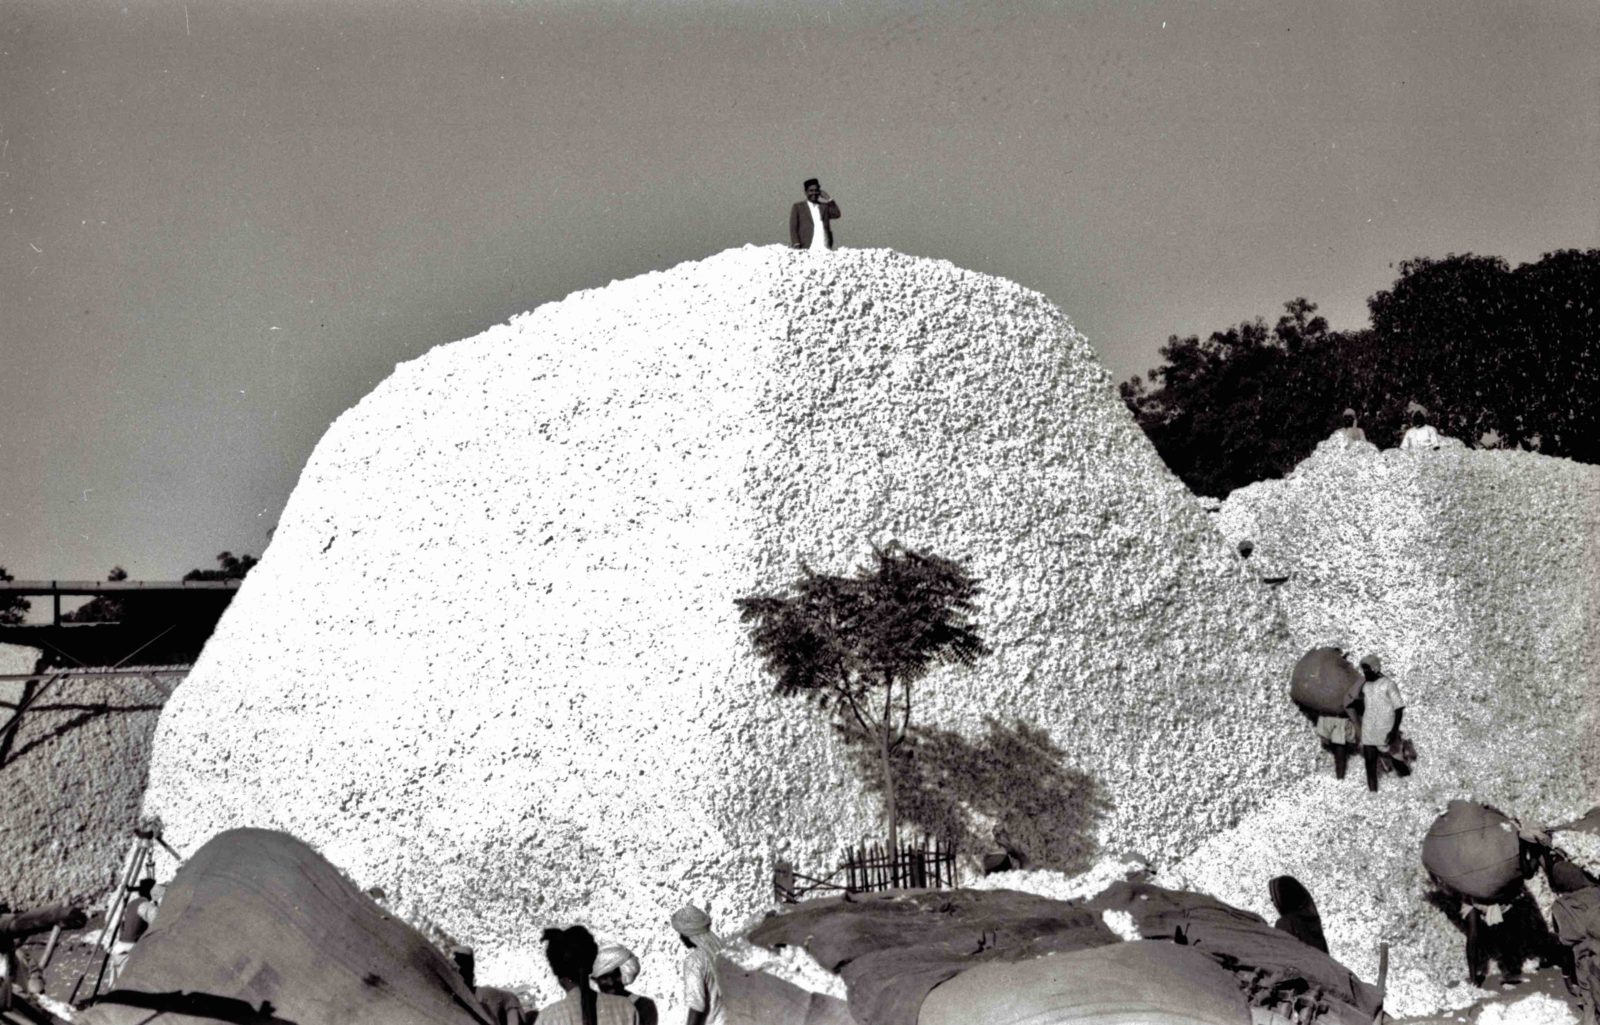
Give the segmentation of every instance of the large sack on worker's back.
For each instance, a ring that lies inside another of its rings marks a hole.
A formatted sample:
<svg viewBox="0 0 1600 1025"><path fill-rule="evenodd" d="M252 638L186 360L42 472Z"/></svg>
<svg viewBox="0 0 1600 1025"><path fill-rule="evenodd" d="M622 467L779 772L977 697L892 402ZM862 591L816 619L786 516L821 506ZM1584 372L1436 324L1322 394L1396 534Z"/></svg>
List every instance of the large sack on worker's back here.
<svg viewBox="0 0 1600 1025"><path fill-rule="evenodd" d="M1482 804L1452 800L1430 828L1423 842L1422 859L1425 868L1440 882L1461 895L1487 901L1519 877L1519 836L1516 826L1503 814Z"/></svg>
<svg viewBox="0 0 1600 1025"><path fill-rule="evenodd" d="M1088 907L1101 912L1112 910L1128 912L1143 938L1179 941L1213 958L1222 968L1246 978L1260 971L1260 989L1285 991L1320 990L1330 1007L1329 1022L1370 1022L1382 1004L1382 994L1329 955L1272 926L1261 917L1205 895L1165 889L1145 883L1117 882L1090 901Z"/></svg>
<svg viewBox="0 0 1600 1025"><path fill-rule="evenodd" d="M927 992L975 964L991 961L1018 960L1119 942L1116 936L1085 906L1008 890L977 891L959 890L900 891L808 902L770 917L748 935L751 942L772 949L786 945L801 946L826 968L838 972L847 984L850 1011L858 1021L884 1025L913 1025Z"/></svg>
<svg viewBox="0 0 1600 1025"><path fill-rule="evenodd" d="M717 958L718 979L727 1025L858 1025L844 1001L826 994L810 992L765 972L747 970L724 958Z"/></svg>
<svg viewBox="0 0 1600 1025"><path fill-rule="evenodd" d="M1345 714L1346 707L1359 696L1363 680L1360 670L1351 664L1338 649L1331 647L1319 647L1308 652L1297 662L1292 672L1290 696L1294 702L1324 715L1339 716Z"/></svg>
<svg viewBox="0 0 1600 1025"><path fill-rule="evenodd" d="M933 990L923 1003L917 1025L1089 1025L1249 1025L1251 1013L1234 977L1206 955L1194 949L1156 941L1136 941L1010 963L988 963L971 968Z"/></svg>
<svg viewBox="0 0 1600 1025"><path fill-rule="evenodd" d="M216 835L182 866L163 899L156 922L136 946L115 988L79 1019L91 1025L178 1025L218 1021L290 1025L487 1025L488 1020L453 965L416 930L386 913L314 850L286 833L240 828Z"/></svg>

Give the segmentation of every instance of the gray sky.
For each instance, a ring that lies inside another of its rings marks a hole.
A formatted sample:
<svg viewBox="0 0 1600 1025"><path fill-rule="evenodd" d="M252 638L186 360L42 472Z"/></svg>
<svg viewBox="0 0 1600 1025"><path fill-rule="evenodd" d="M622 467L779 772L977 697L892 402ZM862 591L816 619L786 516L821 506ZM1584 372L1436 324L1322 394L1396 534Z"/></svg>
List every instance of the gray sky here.
<svg viewBox="0 0 1600 1025"><path fill-rule="evenodd" d="M801 178L817 174L842 205L841 244L889 247L1008 277L1041 291L1064 309L1119 378L1150 367L1168 334L1204 333L1308 295L1339 329L1365 324L1365 297L1391 283L1399 259L1473 250L1524 263L1553 248L1600 246L1600 5L1593 1L941 4L380 2L376 0L89 2L7 0L0 12L0 563L20 577L97 577L119 562L137 578L171 578L227 549L260 553L306 458L329 422L404 360L572 292L747 243L781 242Z"/></svg>

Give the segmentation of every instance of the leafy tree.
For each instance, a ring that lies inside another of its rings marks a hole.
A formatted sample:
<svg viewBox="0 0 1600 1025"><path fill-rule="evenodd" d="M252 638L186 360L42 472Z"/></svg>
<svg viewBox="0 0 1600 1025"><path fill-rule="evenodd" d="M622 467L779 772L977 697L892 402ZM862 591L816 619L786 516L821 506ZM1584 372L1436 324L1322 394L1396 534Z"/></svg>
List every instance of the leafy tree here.
<svg viewBox="0 0 1600 1025"><path fill-rule="evenodd" d="M62 621L80 623L103 622L119 622L124 620L126 616L125 599L108 595L98 595L71 612L62 615ZM115 582L128 579L128 572L120 566L115 566L107 573L106 580Z"/></svg>
<svg viewBox="0 0 1600 1025"><path fill-rule="evenodd" d="M776 694L803 697L825 711L848 742L875 747L886 808L890 851L898 850L898 815L894 762L912 721L913 687L936 664L968 664L989 651L969 618L981 589L959 563L890 543L851 577L818 574L803 565L790 595L754 595L737 600L742 620L749 623L754 647L775 679Z"/></svg>
<svg viewBox="0 0 1600 1025"><path fill-rule="evenodd" d="M1539 450L1588 463L1600 463L1600 248L1583 251L1567 249L1546 254L1539 262L1514 269L1520 328L1538 355L1529 369L1536 374L1525 413L1527 429L1538 436Z"/></svg>
<svg viewBox="0 0 1600 1025"><path fill-rule="evenodd" d="M223 606L214 599L167 594L142 594L136 591L112 595L98 595L72 612L63 615L63 621L79 623L148 621L155 619L185 619L201 616L215 617ZM259 560L248 554L236 557L230 551L217 555L218 569L192 569L181 578L185 581L218 581L242 579ZM117 565L106 576L107 581L122 581L128 578L128 571Z"/></svg>
<svg viewBox="0 0 1600 1025"><path fill-rule="evenodd" d="M0 625L16 625L22 623L25 615L31 607L31 603L25 598L19 595L7 595L0 598ZM0 565L0 582L11 581L15 579L4 567Z"/></svg>
<svg viewBox="0 0 1600 1025"><path fill-rule="evenodd" d="M1333 333L1306 298L1290 301L1270 333L1260 319L1201 338L1172 336L1161 350L1163 364L1120 385L1121 396L1170 468L1197 493L1222 496L1243 485L1287 473L1338 426L1345 408L1355 410L1370 441L1385 447L1398 444L1411 410L1421 406L1433 426L1470 444L1520 446L1588 462L1600 461L1600 250L1560 250L1512 270L1501 258L1467 254L1402 261L1395 284L1369 298L1370 328Z"/></svg>
<svg viewBox="0 0 1600 1025"><path fill-rule="evenodd" d="M1588 462L1596 461L1600 373L1600 250L1561 250L1511 270L1503 259L1466 254L1404 261L1395 285L1368 300L1377 345L1374 349L1373 388L1367 402L1381 425L1396 434L1411 403L1423 406L1434 426L1471 444L1490 431L1501 445L1520 446Z"/></svg>
<svg viewBox="0 0 1600 1025"><path fill-rule="evenodd" d="M1121 396L1170 468L1197 493L1221 496L1252 481L1284 475L1339 424L1341 412L1352 404L1355 379L1340 363L1342 337L1330 332L1314 303L1300 297L1285 304L1285 312L1270 331L1260 317L1204 338L1172 336L1161 350L1163 365L1120 385Z"/></svg>
<svg viewBox="0 0 1600 1025"><path fill-rule="evenodd" d="M216 557L220 568L211 570L193 569L183 576L183 581L221 581L243 579L259 560L254 556L247 554L236 557L230 552L224 551Z"/></svg>
<svg viewBox="0 0 1600 1025"><path fill-rule="evenodd" d="M1441 261L1425 258L1403 261L1395 284L1367 300L1375 339L1372 389L1365 399L1374 426L1385 441L1401 434L1413 403L1426 409L1428 421L1444 433L1471 443L1490 430L1520 441L1517 411L1528 403L1531 380L1523 364L1532 356L1517 330L1517 308L1510 269L1501 258L1452 254Z"/></svg>

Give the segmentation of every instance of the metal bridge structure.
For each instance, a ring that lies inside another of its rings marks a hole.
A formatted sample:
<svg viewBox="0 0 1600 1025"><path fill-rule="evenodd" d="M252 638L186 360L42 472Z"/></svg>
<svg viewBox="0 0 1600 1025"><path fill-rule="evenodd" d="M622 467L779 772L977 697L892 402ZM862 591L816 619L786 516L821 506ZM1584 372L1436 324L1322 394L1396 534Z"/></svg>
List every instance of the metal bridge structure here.
<svg viewBox="0 0 1600 1025"><path fill-rule="evenodd" d="M52 601L50 621L0 625L0 643L27 647L43 653L30 673L0 675L0 769L4 766L14 746L23 715L52 689L77 679L183 679L242 581L231 580L147 581L119 580L0 580L0 596L47 597ZM62 598L125 598L125 616L113 621L75 622L62 611Z"/></svg>

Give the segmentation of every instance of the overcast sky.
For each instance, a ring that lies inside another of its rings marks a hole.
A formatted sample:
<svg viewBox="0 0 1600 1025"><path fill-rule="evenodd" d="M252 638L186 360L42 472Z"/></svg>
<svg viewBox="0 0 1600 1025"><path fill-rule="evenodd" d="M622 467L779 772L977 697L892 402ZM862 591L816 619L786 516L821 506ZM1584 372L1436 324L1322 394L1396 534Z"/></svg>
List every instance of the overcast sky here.
<svg viewBox="0 0 1600 1025"><path fill-rule="evenodd" d="M1472 250L1525 263L1555 248L1600 246L1600 4L1594 0L1196 3L533 3L357 0L100 2L4 0L0 13L0 563L20 577L97 578L119 563L137 578L170 579L226 550L258 553L325 426L403 361L568 293L748 243L781 242L801 178L818 174L843 207L842 245L888 247L1008 277L1041 291L1065 310L1119 378L1149 368L1169 334L1205 333L1309 296L1339 329L1365 324L1365 298L1392 282L1399 259Z"/></svg>

